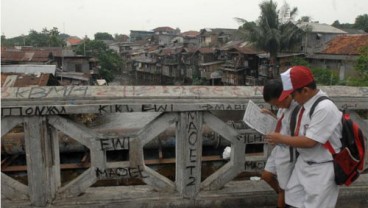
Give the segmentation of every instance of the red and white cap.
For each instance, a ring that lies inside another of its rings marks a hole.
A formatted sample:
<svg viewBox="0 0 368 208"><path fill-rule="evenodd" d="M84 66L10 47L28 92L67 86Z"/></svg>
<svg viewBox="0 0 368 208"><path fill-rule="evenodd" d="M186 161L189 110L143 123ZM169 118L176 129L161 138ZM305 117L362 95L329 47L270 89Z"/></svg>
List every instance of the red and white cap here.
<svg viewBox="0 0 368 208"><path fill-rule="evenodd" d="M306 86L314 81L314 78L311 71L308 67L302 66L293 66L286 71L281 74L280 73L283 86L283 91L278 100L281 101L285 99L287 97L297 89L301 88Z"/></svg>

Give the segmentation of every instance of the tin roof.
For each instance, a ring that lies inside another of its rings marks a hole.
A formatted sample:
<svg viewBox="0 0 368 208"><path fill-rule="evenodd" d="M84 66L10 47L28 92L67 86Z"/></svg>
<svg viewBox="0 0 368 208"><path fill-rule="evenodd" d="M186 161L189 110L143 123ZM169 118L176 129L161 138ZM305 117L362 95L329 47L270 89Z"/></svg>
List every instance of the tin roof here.
<svg viewBox="0 0 368 208"><path fill-rule="evenodd" d="M174 31L174 29L170 27L166 26L162 27L158 27L152 30L155 32L169 32Z"/></svg>
<svg viewBox="0 0 368 208"><path fill-rule="evenodd" d="M19 73L21 74L15 73L1 73L1 87L18 87L37 86L47 86L49 79L53 76L50 74L37 74L39 75L31 74L25 74Z"/></svg>
<svg viewBox="0 0 368 208"><path fill-rule="evenodd" d="M49 58L50 55L55 56L61 56L62 52L62 48L22 48L21 50L17 50L5 48L3 49L2 47L1 56L1 61L4 62L10 61L21 62L46 62L50 59Z"/></svg>
<svg viewBox="0 0 368 208"><path fill-rule="evenodd" d="M250 44L251 43L240 41L231 41L227 43L222 47L219 49L225 51L235 50L243 54L256 54L263 53L263 51L261 51Z"/></svg>
<svg viewBox="0 0 368 208"><path fill-rule="evenodd" d="M351 55L358 55L359 53L359 48L363 47L364 46L368 46L368 34L363 34L365 35L347 35L337 36L327 43L327 45L324 50L323 49L320 53L326 54L330 54Z"/></svg>
<svg viewBox="0 0 368 208"><path fill-rule="evenodd" d="M180 34L184 37L186 37L193 38L198 36L200 33L196 31L187 31Z"/></svg>
<svg viewBox="0 0 368 208"><path fill-rule="evenodd" d="M332 33L340 34L344 34L348 33L344 31L327 24L323 23L324 24L319 23L309 22L302 22L298 24L295 25L303 30L306 30L311 29L311 32L318 33Z"/></svg>

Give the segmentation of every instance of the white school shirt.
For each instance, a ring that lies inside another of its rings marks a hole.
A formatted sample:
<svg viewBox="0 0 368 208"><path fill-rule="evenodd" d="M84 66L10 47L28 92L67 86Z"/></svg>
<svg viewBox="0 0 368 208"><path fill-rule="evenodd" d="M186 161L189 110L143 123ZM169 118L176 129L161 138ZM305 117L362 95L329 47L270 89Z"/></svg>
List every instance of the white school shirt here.
<svg viewBox="0 0 368 208"><path fill-rule="evenodd" d="M305 109L301 122L299 133L300 136L305 136L309 138L318 142L314 147L310 148L298 148L299 156L306 162L314 162L318 163L332 160L332 156L327 149L323 147L323 144L329 141L336 152L340 151L341 146L340 137L341 139L342 122L341 124L342 113L336 106L332 101L327 99L320 102L315 108L313 114L310 119L309 113L313 104L317 98L323 96L327 96L325 92L320 91L303 105Z"/></svg>
<svg viewBox="0 0 368 208"><path fill-rule="evenodd" d="M289 107L290 108L280 108L278 111L277 116L278 120L283 114L284 116L282 120L281 128L280 133L284 135L291 135L290 128L290 123L291 115L293 111L298 105L298 103L293 100L292 101Z"/></svg>

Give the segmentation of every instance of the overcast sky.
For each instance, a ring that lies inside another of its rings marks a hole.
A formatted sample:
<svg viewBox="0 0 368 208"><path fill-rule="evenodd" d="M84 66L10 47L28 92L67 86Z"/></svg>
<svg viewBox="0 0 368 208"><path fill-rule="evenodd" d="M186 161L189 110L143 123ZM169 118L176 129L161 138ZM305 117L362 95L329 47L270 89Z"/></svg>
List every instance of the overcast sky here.
<svg viewBox="0 0 368 208"><path fill-rule="evenodd" d="M81 37L86 35L93 39L96 32L107 32L113 35L117 33L129 35L130 30L151 30L157 27L164 26L175 28L180 28L182 32L193 30L198 31L203 28L238 28L239 24L233 18L238 17L254 22L260 14L259 4L264 0L141 0L1 0L1 33L8 38L21 35L27 35L31 29L41 32L43 28L51 29L56 26L60 32ZM296 20L303 16L310 16L313 21L330 24L337 20L341 23L354 23L356 16L368 13L368 0L286 0L290 7L297 7L299 12ZM282 6L285 0L274 0L278 3L278 9Z"/></svg>

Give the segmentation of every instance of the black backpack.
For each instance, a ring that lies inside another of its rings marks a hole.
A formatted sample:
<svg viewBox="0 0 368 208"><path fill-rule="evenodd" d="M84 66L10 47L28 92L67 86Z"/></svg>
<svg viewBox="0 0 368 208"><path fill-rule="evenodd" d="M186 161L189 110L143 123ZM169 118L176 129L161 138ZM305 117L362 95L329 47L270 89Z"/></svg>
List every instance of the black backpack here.
<svg viewBox="0 0 368 208"><path fill-rule="evenodd" d="M340 139L342 146L340 152L336 153L328 140L323 146L332 154L333 158L335 177L335 181L337 185L344 185L348 186L358 178L361 171L363 171L364 166L365 150L365 144L366 140L358 124L351 119L349 114L343 113L341 120L342 120L342 138ZM330 99L325 96L321 96L315 101L311 107L309 115L310 119L311 118L315 108L321 100Z"/></svg>

